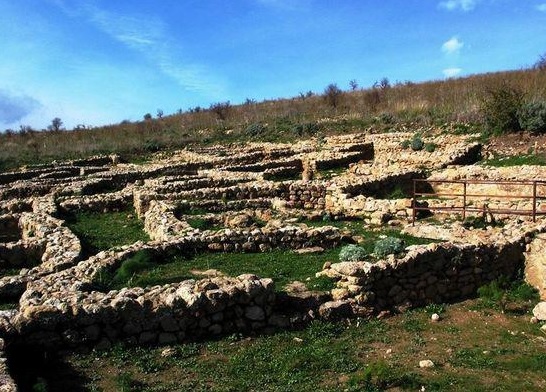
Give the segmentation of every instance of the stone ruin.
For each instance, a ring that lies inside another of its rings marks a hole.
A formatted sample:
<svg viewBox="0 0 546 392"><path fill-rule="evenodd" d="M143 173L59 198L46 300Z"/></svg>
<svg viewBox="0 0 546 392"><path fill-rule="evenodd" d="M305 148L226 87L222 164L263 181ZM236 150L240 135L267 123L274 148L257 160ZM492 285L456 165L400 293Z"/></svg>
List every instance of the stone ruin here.
<svg viewBox="0 0 546 392"><path fill-rule="evenodd" d="M17 390L7 371L5 348L11 344L74 348L83 344L104 350L118 340L140 345L169 344L214 335L299 326L315 318L371 317L381 312L461 299L475 294L478 287L503 275L512 276L528 261L527 277L546 300L546 262L540 253L546 230L546 220L531 221L528 217L507 216L504 227L471 231L458 222L441 223L449 214L435 215L440 223L421 220L411 226L411 198L387 198L395 189L410 191L413 179L445 179L478 178L504 180L546 178L546 169L539 167L489 168L473 164L478 161L481 145L467 136L434 135L426 139L436 145L435 152L404 150L401 142L412 138L411 133L354 134L288 144L250 144L232 147L218 146L160 154L148 164L121 163L116 155L25 168L0 176L0 300L16 300L17 308L0 312L0 391ZM199 252L267 252L273 249L299 250L333 248L352 237L333 226L313 227L297 223L297 217L321 218L326 215L339 219L361 219L363 224L396 226L411 235L438 240L428 245L411 246L398 258L392 255L373 264L367 261L328 263L316 274L336 280L336 287L329 292L277 293L272 279L248 274L235 277L220 276L149 287L134 287L102 292L93 284L104 271L115 271L122 262L143 249L158 257ZM133 209L152 240L115 248L84 258L80 239L70 231L61 217L66 213L81 211L106 212ZM196 230L187 221L197 210L201 219L225 226L218 230ZM489 203L504 203L506 208L518 209L521 202L492 198ZM448 207L453 200L430 201ZM538 211L546 211L546 203L539 202ZM261 227L252 223L258 219L266 224Z"/></svg>

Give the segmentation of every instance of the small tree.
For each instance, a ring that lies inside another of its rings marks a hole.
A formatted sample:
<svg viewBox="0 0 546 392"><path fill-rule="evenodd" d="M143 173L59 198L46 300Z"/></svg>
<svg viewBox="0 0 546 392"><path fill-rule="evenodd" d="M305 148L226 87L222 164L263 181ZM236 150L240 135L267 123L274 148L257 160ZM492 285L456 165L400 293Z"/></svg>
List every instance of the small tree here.
<svg viewBox="0 0 546 392"><path fill-rule="evenodd" d="M541 55L540 55L538 60L537 61L534 66L535 69L542 70L546 70L546 53L545 53Z"/></svg>
<svg viewBox="0 0 546 392"><path fill-rule="evenodd" d="M358 88L358 84L356 80L354 79L353 79L349 81L349 85L352 91L354 91Z"/></svg>
<svg viewBox="0 0 546 392"><path fill-rule="evenodd" d="M227 102L222 102L211 104L210 108L209 108L212 112L216 114L217 118L220 120L226 120L227 117L231 109L231 105L229 101L225 101Z"/></svg>
<svg viewBox="0 0 546 392"><path fill-rule="evenodd" d="M520 131L521 129L518 119L518 113L523 103L524 96L521 91L508 85L502 85L502 86L489 90L482 104L482 112L484 116L484 120L486 125L489 130L497 133L514 132Z"/></svg>
<svg viewBox="0 0 546 392"><path fill-rule="evenodd" d="M158 119L161 119L163 117L164 113L162 109L157 109L157 111L156 115Z"/></svg>
<svg viewBox="0 0 546 392"><path fill-rule="evenodd" d="M523 104L518 112L518 118L519 124L523 130L535 132L540 133L546 133L546 101L536 100Z"/></svg>
<svg viewBox="0 0 546 392"><path fill-rule="evenodd" d="M383 77L379 83L379 87L382 89L387 89L391 87L389 79L386 77Z"/></svg>
<svg viewBox="0 0 546 392"><path fill-rule="evenodd" d="M324 92L325 98L330 105L334 108L337 108L340 102L343 93L341 89L335 84L332 83L327 86Z"/></svg>
<svg viewBox="0 0 546 392"><path fill-rule="evenodd" d="M150 113L146 113L143 117L145 121L148 121L152 119L152 115Z"/></svg>
<svg viewBox="0 0 546 392"><path fill-rule="evenodd" d="M63 123L61 119L57 117L56 117L51 121L51 125L50 125L46 128L50 131L57 132L55 131L60 131L62 128Z"/></svg>
<svg viewBox="0 0 546 392"><path fill-rule="evenodd" d="M34 132L34 130L31 126L27 125L20 125L19 129L19 133L23 135L26 134Z"/></svg>

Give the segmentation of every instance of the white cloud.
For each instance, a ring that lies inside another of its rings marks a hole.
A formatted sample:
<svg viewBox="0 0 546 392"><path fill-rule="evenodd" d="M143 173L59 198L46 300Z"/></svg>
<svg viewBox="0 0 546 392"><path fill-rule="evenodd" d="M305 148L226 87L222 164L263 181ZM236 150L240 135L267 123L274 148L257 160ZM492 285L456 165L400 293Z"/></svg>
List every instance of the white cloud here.
<svg viewBox="0 0 546 392"><path fill-rule="evenodd" d="M455 36L448 40L448 41L444 42L441 48L443 52L449 55L456 54L458 54L464 45L464 43L460 41L459 40L456 36Z"/></svg>
<svg viewBox="0 0 546 392"><path fill-rule="evenodd" d="M542 3L542 4L537 5L536 8L538 11L542 12L546 12L546 3Z"/></svg>
<svg viewBox="0 0 546 392"><path fill-rule="evenodd" d="M8 91L0 90L0 123L5 124L11 124L19 121L40 107L40 103L32 97L24 95L16 95Z"/></svg>
<svg viewBox="0 0 546 392"><path fill-rule="evenodd" d="M481 0L448 0L439 2L439 7L451 11L460 10L466 12L473 10L477 4Z"/></svg>
<svg viewBox="0 0 546 392"><path fill-rule="evenodd" d="M83 2L77 11L92 22L100 30L129 48L137 51L144 56L149 63L153 64L164 74L172 78L184 89L198 93L214 99L220 99L224 97L223 84L208 67L187 60L181 51L180 46L169 37L168 27L162 20L148 15L135 16L122 15L100 9L91 2ZM62 0L54 0L60 6L64 5ZM72 13L75 11L62 8L66 12Z"/></svg>
<svg viewBox="0 0 546 392"><path fill-rule="evenodd" d="M449 68L445 69L442 71L445 77L450 78L454 77L458 75L462 72L462 70L461 68L457 68L453 67L455 68Z"/></svg>

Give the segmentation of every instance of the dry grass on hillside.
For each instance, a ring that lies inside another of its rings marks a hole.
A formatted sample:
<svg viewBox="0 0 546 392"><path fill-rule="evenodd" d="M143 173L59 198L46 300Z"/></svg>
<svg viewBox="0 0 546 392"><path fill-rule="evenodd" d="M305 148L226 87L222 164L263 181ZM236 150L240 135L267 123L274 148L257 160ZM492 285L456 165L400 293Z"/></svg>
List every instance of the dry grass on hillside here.
<svg viewBox="0 0 546 392"><path fill-rule="evenodd" d="M295 98L266 101L258 103L250 99L242 105L214 104L208 109L193 108L185 112L131 123L127 122L90 129L79 129L70 131L24 132L6 132L0 135L0 170L28 164L100 154L117 153L127 155L137 155L162 149L179 148L192 144L220 142L224 143L251 140L292 140L297 138L372 128L379 131L406 125L438 125L450 122L478 124L483 122L480 106L489 91L506 85L523 92L527 99L546 99L546 71L538 69L524 70L484 74L461 78L415 84L410 82L392 85L385 83L375 88L341 92L334 107L327 96L308 93Z"/></svg>

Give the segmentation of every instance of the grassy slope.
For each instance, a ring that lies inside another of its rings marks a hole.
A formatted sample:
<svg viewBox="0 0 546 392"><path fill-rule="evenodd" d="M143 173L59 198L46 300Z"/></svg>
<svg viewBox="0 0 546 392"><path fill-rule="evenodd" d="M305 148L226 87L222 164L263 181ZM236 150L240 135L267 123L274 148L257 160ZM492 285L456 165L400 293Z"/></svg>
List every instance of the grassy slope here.
<svg viewBox="0 0 546 392"><path fill-rule="evenodd" d="M100 153L118 153L129 156L139 156L159 149L180 148L189 144L226 143L253 140L291 141L312 135L297 125L315 123L312 134L327 134L360 130L372 127L376 130L401 129L408 125L430 125L443 126L448 122L479 124L481 120L479 106L488 90L507 84L526 92L528 98L546 98L546 71L524 70L477 75L463 78L415 84L411 83L397 84L385 89L370 89L345 92L336 108L331 107L322 95L268 101L232 106L221 121L212 110L193 111L135 123L127 122L85 130L76 130L69 132L35 132L0 134L0 144L5 147L0 151L0 170L25 164L87 156ZM255 123L268 124L263 132L256 134L245 132L248 126ZM446 125L446 131L457 132L459 128Z"/></svg>

